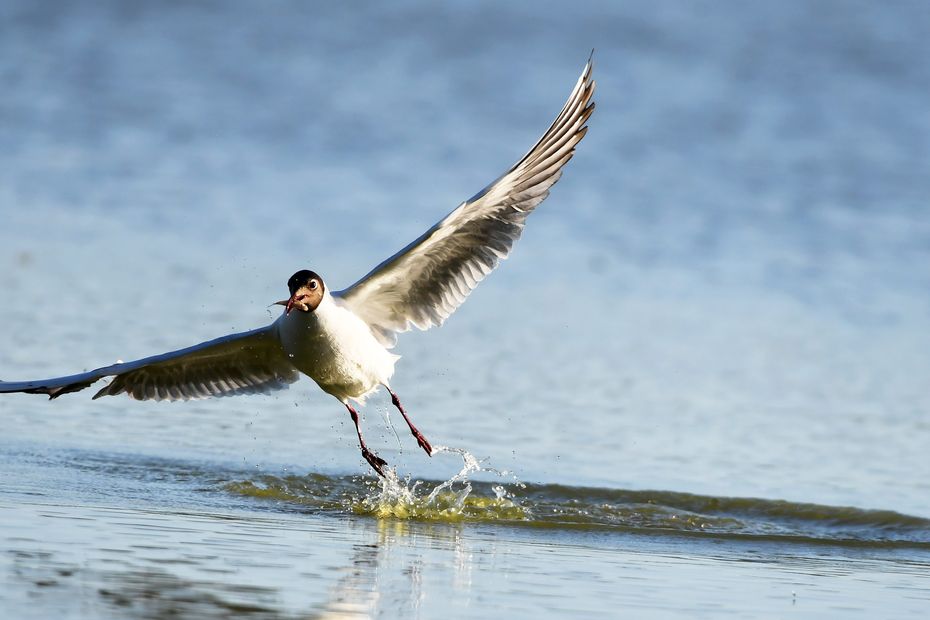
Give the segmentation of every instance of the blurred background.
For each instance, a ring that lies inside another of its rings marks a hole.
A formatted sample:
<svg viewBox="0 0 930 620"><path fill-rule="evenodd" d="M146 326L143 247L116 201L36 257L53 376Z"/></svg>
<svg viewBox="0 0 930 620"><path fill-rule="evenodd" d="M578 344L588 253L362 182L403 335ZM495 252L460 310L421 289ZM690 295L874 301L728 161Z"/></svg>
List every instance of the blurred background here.
<svg viewBox="0 0 930 620"><path fill-rule="evenodd" d="M930 474L927 378L930 374L930 6L923 2L623 2L427 4L148 2L45 3L13 0L0 5L0 376L7 379L39 378L153 354L270 322L292 272L313 267L336 289L347 286L510 166L533 144L559 110L593 47L598 88L590 131L547 202L534 214L514 254L441 330L401 338L395 388L431 442L465 448L526 481L753 496L882 508L930 516ZM277 396L167 405L73 395L50 404L29 396L0 400L5 438L14 442L234 462L265 471L353 473L366 471L342 406L306 381ZM439 479L461 467L453 458L426 460L401 427L399 443L382 420L390 405L383 396L370 401L364 426L372 444L403 471Z"/></svg>
<svg viewBox="0 0 930 620"><path fill-rule="evenodd" d="M505 617L721 617L926 617L930 535L930 173L930 3L830 0L775 2L702 1L394 3L228 2L55 2L6 0L0 4L0 378L38 379L159 353L272 322L292 272L312 267L336 290L354 281L515 163L556 116L594 48L597 107L587 135L549 199L533 214L514 253L441 329L402 336L393 387L431 443L466 450L495 470L471 476L506 488L455 486L471 517L410 501L373 482L343 407L307 379L278 394L170 404L72 394L52 402L29 394L0 397L0 609L14 617L488 617L488 608ZM382 393L363 408L365 438L421 496L463 468L455 452L425 458Z"/></svg>

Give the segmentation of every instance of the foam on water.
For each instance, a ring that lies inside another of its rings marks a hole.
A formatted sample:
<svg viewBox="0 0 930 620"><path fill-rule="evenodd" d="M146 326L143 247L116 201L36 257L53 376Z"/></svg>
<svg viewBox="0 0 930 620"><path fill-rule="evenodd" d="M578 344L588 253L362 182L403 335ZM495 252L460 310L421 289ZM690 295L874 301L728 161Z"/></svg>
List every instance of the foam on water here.
<svg viewBox="0 0 930 620"><path fill-rule="evenodd" d="M484 465L487 459L479 459L465 449L445 446L435 446L432 454L451 453L461 456L463 463L461 470L447 480L434 485L408 477L399 479L394 469L389 470L386 476L380 479L375 490L352 507L355 512L361 514L370 514L380 518L391 517L430 520L496 519L530 519L529 511L516 505L505 487L499 484L492 486L494 497L473 494L473 487L469 477L480 472L492 474L501 477L508 476L508 472L502 472Z"/></svg>
<svg viewBox="0 0 930 620"><path fill-rule="evenodd" d="M494 475L518 488L526 486L508 472L497 470L486 465L487 459L480 459L464 449L444 446L434 446L433 455L444 453L456 454L462 458L462 469L443 482L416 480L409 476L399 477L395 468L387 469L385 477L375 479L364 477L331 477L315 474L304 476L263 476L250 480L230 482L224 485L225 489L236 494L299 504L316 510L329 511L334 510L379 518L388 518L451 522L470 521L528 521L532 516L530 509L516 503L512 494L503 483L481 483L477 493L471 477L479 473Z"/></svg>

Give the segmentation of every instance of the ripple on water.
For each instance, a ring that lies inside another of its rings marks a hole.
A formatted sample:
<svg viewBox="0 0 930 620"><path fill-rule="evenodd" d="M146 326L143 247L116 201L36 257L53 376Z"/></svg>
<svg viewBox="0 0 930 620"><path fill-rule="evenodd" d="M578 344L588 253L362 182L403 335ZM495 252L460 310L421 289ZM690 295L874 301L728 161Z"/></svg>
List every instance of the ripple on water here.
<svg viewBox="0 0 930 620"><path fill-rule="evenodd" d="M318 475L280 477L268 475L224 484L227 492L306 507L314 511L346 513L376 517L441 522L495 523L503 525L571 530L625 531L630 533L696 535L805 543L930 549L930 520L889 511L827 506L766 499L716 497L661 491L642 491L521 483L505 472L490 469L465 450L442 447L438 450L459 454L463 460L462 470L444 482L401 479L393 471L384 479ZM479 472L500 476L501 482L478 482L469 478Z"/></svg>

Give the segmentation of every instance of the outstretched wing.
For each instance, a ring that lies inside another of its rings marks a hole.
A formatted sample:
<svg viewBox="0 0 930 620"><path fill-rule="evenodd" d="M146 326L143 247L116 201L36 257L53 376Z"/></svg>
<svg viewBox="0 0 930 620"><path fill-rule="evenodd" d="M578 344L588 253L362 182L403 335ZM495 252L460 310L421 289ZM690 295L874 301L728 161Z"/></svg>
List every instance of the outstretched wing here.
<svg viewBox="0 0 930 620"><path fill-rule="evenodd" d="M273 324L259 329L223 337L180 350L125 363L119 363L80 374L44 380L17 382L0 382L0 393L19 392L45 394L52 398L84 389L103 377L114 376L113 380L95 394L94 398L125 393L137 400L184 400L251 393L262 393L285 388L299 378L299 373L289 361L281 346Z"/></svg>
<svg viewBox="0 0 930 620"><path fill-rule="evenodd" d="M397 333L409 330L412 325L422 330L439 325L457 309L470 293L509 253L522 232L527 216L548 196L550 187L560 178L563 166L572 157L575 147L587 131L586 123L595 108L592 100L595 84L592 78L592 64L589 60L562 111L536 145L505 174L457 208L415 241L381 264L349 288L335 293L335 297L368 323L376 337L386 346L394 346Z"/></svg>

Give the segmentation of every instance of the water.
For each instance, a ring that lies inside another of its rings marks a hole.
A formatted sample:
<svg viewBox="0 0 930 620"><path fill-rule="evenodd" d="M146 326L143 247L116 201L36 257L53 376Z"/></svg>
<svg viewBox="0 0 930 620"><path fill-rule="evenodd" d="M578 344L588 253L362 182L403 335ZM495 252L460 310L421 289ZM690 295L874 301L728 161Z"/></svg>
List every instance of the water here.
<svg viewBox="0 0 930 620"><path fill-rule="evenodd" d="M370 477L343 408L305 380L280 394L169 405L72 394L52 402L28 395L0 399L0 606L10 617L451 616L632 615L639 617L924 617L930 597L930 400L924 383L930 374L930 192L929 19L924 4L808 3L604 3L357 7L278 2L257 14L249 4L56 6L13 1L0 12L0 378L39 378L160 352L269 322L291 272L312 267L337 288L354 280L513 163L551 121L594 46L598 105L588 136L511 257L442 329L401 338L394 387L428 439L454 449L428 460L398 422L384 393L369 401L362 420L369 444L396 467L398 479L386 486Z"/></svg>

